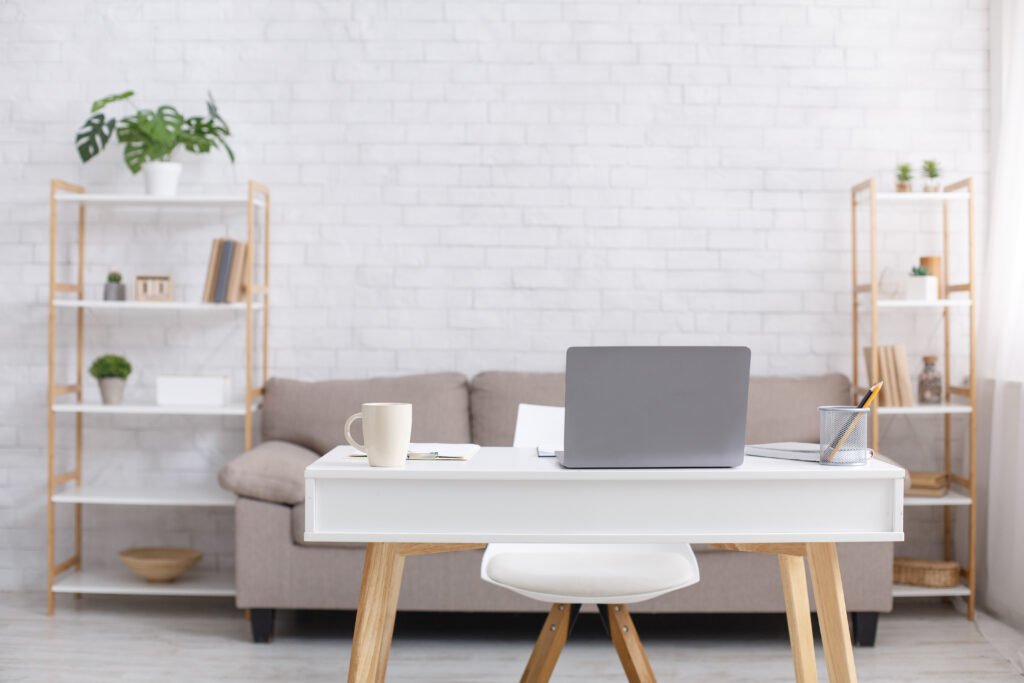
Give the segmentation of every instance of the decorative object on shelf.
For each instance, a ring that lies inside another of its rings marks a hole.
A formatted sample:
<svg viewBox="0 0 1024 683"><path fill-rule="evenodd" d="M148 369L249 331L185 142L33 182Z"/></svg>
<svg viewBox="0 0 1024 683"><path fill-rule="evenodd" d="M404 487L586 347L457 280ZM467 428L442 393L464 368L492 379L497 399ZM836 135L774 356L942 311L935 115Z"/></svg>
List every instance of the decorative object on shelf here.
<svg viewBox="0 0 1024 683"><path fill-rule="evenodd" d="M921 256L918 263L927 270L928 274L940 279L941 280L942 266L941 268L942 260L941 256ZM939 296L945 295L940 288Z"/></svg>
<svg viewBox="0 0 1024 683"><path fill-rule="evenodd" d="M122 403L126 381L132 370L130 363L124 357L108 354L95 359L90 368L89 373L98 380L103 403L107 405L118 405Z"/></svg>
<svg viewBox="0 0 1024 683"><path fill-rule="evenodd" d="M156 378L156 404L160 406L228 406L230 391L230 381L228 376L179 376L163 375Z"/></svg>
<svg viewBox="0 0 1024 683"><path fill-rule="evenodd" d="M148 582L157 583L164 583L174 581L196 564L202 558L202 552L190 548L170 547L145 547L143 548L132 548L120 551L119 555L123 563L130 569Z"/></svg>
<svg viewBox="0 0 1024 683"><path fill-rule="evenodd" d="M131 101L134 91L128 91L108 96L94 102L91 109L92 115L81 127L76 137L76 146L83 162L87 162L102 151L116 130L117 141L125 144L124 153L125 162L133 174L145 170L146 193L157 196L176 196L181 169L181 163L171 161L172 154L179 145L194 153L207 153L216 148L224 148L233 164L235 155L225 140L231 135L228 126L219 114L212 95L208 93L207 117L195 116L186 118L172 106L164 105L154 110L137 108ZM135 112L119 121L100 112L107 104L125 100L135 108Z"/></svg>
<svg viewBox="0 0 1024 683"><path fill-rule="evenodd" d="M921 172L925 179L923 188L925 192L936 192L940 191L940 183L941 169L937 161L931 160L925 160L922 164Z"/></svg>
<svg viewBox="0 0 1024 683"><path fill-rule="evenodd" d="M897 166L896 183L896 191L903 193L912 191L912 179L913 177L911 164L904 163Z"/></svg>
<svg viewBox="0 0 1024 683"><path fill-rule="evenodd" d="M245 272L248 267L251 256L248 244L234 240L220 238L214 240L211 251L203 296L203 302L222 303L233 303L243 300L245 293Z"/></svg>
<svg viewBox="0 0 1024 683"><path fill-rule="evenodd" d="M938 300L939 281L937 276L930 274L929 270L924 266L919 265L912 268L906 281L906 286L904 294L904 299L915 300Z"/></svg>
<svg viewBox="0 0 1024 683"><path fill-rule="evenodd" d="M135 299L138 301L165 302L173 300L173 281L171 276L138 275L135 279Z"/></svg>
<svg viewBox="0 0 1024 683"><path fill-rule="evenodd" d="M947 473L943 472L917 471L908 471L908 475L910 486L906 493L909 496L917 496L940 497L944 495L948 492L949 484L949 477Z"/></svg>
<svg viewBox="0 0 1024 683"><path fill-rule="evenodd" d="M918 389L918 401L922 404L939 404L942 400L942 374L936 369L937 357L933 355L923 356L924 366L919 376Z"/></svg>
<svg viewBox="0 0 1024 683"><path fill-rule="evenodd" d="M894 562L894 583L932 587L951 587L959 585L961 569L959 564L954 561L921 559L917 558L895 557Z"/></svg>
<svg viewBox="0 0 1024 683"><path fill-rule="evenodd" d="M126 288L122 281L122 274L116 271L108 272L107 281L104 286L103 300L112 301L122 301L126 299Z"/></svg>

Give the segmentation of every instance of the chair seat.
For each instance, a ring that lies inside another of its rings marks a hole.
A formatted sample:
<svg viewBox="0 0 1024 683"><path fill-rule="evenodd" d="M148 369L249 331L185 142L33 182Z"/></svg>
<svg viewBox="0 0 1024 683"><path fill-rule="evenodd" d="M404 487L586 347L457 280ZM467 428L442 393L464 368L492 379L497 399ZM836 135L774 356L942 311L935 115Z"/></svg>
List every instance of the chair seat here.
<svg viewBox="0 0 1024 683"><path fill-rule="evenodd" d="M556 546L549 551L495 553L486 565L485 579L531 598L544 601L593 604L632 603L653 598L668 592L694 584L699 580L699 570L692 552L686 553L651 550L624 550L622 545L613 551L558 551Z"/></svg>

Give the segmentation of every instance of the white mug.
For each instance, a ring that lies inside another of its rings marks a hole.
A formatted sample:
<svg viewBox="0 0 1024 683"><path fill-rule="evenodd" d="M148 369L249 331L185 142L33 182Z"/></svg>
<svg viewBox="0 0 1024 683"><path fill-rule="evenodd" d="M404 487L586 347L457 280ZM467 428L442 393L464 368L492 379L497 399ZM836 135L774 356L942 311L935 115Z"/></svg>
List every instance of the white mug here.
<svg viewBox="0 0 1024 683"><path fill-rule="evenodd" d="M346 421L344 429L346 439L351 446L367 454L369 465L377 467L404 467L408 453L411 437L412 415L412 405L408 403L363 403L361 411L349 417ZM363 419L363 432L365 444L357 443L350 433L352 423L358 419Z"/></svg>

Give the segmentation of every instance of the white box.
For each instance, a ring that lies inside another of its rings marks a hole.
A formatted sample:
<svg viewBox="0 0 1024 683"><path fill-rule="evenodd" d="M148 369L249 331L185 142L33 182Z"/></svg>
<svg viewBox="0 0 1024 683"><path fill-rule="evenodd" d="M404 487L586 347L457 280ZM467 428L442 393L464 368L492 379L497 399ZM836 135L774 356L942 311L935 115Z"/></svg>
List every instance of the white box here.
<svg viewBox="0 0 1024 683"><path fill-rule="evenodd" d="M158 376L156 380L156 403L160 406L225 406L229 402L230 384L228 376Z"/></svg>

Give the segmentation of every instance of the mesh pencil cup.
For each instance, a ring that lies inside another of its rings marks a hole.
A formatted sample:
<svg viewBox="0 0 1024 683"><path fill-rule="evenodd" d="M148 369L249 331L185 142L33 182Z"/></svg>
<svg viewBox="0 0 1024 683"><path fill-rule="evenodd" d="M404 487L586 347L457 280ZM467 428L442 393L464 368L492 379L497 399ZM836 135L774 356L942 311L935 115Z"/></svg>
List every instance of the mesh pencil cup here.
<svg viewBox="0 0 1024 683"><path fill-rule="evenodd" d="M869 408L859 408L847 406L824 406L818 408L820 424L820 440L819 463L829 465L864 465L868 462L867 428Z"/></svg>

